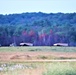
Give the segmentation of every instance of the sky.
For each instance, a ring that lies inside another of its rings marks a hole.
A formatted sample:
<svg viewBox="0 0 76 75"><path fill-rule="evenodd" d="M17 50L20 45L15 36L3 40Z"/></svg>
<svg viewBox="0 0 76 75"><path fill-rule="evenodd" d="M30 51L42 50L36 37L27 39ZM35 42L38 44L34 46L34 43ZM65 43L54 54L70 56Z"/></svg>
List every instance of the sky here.
<svg viewBox="0 0 76 75"><path fill-rule="evenodd" d="M52 13L56 13L60 12L65 13L71 13L76 12L76 0L0 0L0 14L7 14L20 13L33 12L37 12Z"/></svg>

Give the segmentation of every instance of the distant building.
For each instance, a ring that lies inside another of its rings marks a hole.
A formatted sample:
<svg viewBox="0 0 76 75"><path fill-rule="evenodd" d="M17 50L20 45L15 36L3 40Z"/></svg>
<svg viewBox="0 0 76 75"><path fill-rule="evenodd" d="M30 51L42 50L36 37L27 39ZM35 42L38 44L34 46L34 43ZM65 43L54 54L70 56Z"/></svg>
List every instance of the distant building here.
<svg viewBox="0 0 76 75"><path fill-rule="evenodd" d="M56 46L68 46L68 44L66 43L56 43L52 45Z"/></svg>
<svg viewBox="0 0 76 75"><path fill-rule="evenodd" d="M20 46L33 46L33 44L31 43L20 43Z"/></svg>

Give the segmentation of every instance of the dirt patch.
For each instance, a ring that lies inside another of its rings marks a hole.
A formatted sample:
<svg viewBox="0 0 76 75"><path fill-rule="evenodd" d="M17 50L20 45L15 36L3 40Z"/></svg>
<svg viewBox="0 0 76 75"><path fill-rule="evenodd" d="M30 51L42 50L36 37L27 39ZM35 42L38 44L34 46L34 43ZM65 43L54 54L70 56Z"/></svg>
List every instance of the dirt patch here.
<svg viewBox="0 0 76 75"><path fill-rule="evenodd" d="M30 55L15 55L9 58L12 59L24 59L31 60L32 59Z"/></svg>
<svg viewBox="0 0 76 75"><path fill-rule="evenodd" d="M76 59L76 53L71 53L57 52L0 52L0 61L5 61L18 60L37 60L44 59L42 60L47 59Z"/></svg>

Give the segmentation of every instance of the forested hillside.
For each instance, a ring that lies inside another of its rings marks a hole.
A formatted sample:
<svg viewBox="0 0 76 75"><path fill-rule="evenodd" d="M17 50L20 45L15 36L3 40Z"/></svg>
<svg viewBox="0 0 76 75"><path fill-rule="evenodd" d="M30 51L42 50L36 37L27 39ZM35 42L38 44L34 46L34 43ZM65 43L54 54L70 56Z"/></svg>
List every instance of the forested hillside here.
<svg viewBox="0 0 76 75"><path fill-rule="evenodd" d="M14 14L4 15L0 14L0 44L3 46L8 46L12 43L16 44L14 45L18 45L22 42L26 42L33 43L35 47L36 46L51 46L55 43L68 43L70 47L71 46L76 46L76 13L50 13L50 14L39 12L37 13L33 12L35 13L30 13Z"/></svg>

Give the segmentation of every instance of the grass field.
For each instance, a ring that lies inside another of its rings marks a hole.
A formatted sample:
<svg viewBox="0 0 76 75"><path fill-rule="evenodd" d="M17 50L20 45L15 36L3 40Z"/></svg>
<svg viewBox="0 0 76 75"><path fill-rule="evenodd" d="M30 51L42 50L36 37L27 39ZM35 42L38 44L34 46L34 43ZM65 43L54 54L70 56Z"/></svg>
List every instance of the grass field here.
<svg viewBox="0 0 76 75"><path fill-rule="evenodd" d="M43 75L76 75L76 61L75 63L73 62L64 62L60 63L58 62L54 62L56 63L51 63L48 65L47 66L47 71L44 72Z"/></svg>
<svg viewBox="0 0 76 75"><path fill-rule="evenodd" d="M76 47L56 47L50 46L52 47L48 46L50 47L46 46L41 46L43 47L39 46L38 47L34 46L36 47L0 47L0 75L76 75L76 62L70 61L69 63L68 61L62 62L56 61L55 63L54 61L48 62L45 61L45 60L58 59L56 60L60 59L64 60L65 59L76 59ZM36 61L40 60L42 60L45 62L33 62L32 60L38 60ZM27 60L31 60L31 61L30 62L26 62Z"/></svg>
<svg viewBox="0 0 76 75"><path fill-rule="evenodd" d="M76 63L74 62L55 62L45 63L47 62L41 63L36 63L38 62L34 63L26 63L22 62L24 63L0 63L0 75L76 75Z"/></svg>
<svg viewBox="0 0 76 75"><path fill-rule="evenodd" d="M30 47L0 47L0 61L9 61L13 60L17 61L17 60L21 61L30 60L46 60L49 59L47 60L56 59L76 59L76 47L56 47L50 46L52 47L48 46L38 46L32 47L34 46Z"/></svg>
<svg viewBox="0 0 76 75"><path fill-rule="evenodd" d="M20 52L18 51L23 52L24 52L31 51L29 52L38 51L42 51L46 52L50 51L57 52L76 52L76 47L60 47L48 46L34 46L30 47L0 47L0 52Z"/></svg>

